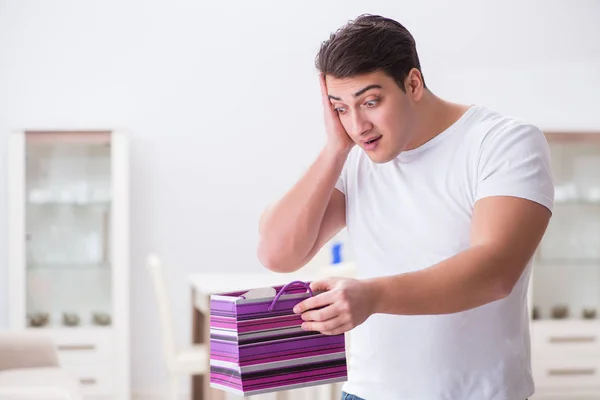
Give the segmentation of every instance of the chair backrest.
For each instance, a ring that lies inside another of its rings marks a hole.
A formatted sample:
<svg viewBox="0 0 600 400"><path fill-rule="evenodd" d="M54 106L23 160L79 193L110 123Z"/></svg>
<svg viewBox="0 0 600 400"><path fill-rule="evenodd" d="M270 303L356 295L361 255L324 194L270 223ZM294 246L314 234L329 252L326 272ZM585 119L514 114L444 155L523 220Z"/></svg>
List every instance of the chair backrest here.
<svg viewBox="0 0 600 400"><path fill-rule="evenodd" d="M164 350L167 363L173 362L175 355L175 345L174 326L172 317L170 299L166 282L164 278L164 274L161 261L156 255L152 254L147 258L147 266L149 270L153 285L158 308Z"/></svg>

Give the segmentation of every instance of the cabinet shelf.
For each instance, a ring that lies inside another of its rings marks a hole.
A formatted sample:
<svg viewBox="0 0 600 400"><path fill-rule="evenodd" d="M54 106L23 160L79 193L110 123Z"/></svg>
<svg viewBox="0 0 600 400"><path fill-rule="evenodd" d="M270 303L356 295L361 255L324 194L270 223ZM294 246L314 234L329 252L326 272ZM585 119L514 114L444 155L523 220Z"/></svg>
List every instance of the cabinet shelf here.
<svg viewBox="0 0 600 400"><path fill-rule="evenodd" d="M557 258L553 259L538 259L535 263L535 267L540 268L547 268L551 267L562 268L569 268L592 267L596 267L600 268L600 259L590 258L589 259L583 258L579 259L575 258Z"/></svg>
<svg viewBox="0 0 600 400"><path fill-rule="evenodd" d="M571 200L556 200L554 205L563 206L600 206L600 200L596 201L597 200L578 199L575 199Z"/></svg>
<svg viewBox="0 0 600 400"><path fill-rule="evenodd" d="M29 263L26 267L30 270L57 270L55 269L64 270L106 270L111 268L110 263Z"/></svg>
<svg viewBox="0 0 600 400"><path fill-rule="evenodd" d="M54 200L48 201L34 200L30 200L26 203L31 206L63 206L78 207L95 206L99 206L105 208L109 208L111 204L111 200L103 200L81 201L66 201Z"/></svg>
<svg viewBox="0 0 600 400"><path fill-rule="evenodd" d="M588 215L588 212L598 212L597 208L600 207L600 201L578 200L555 200L554 205L556 207L563 208L572 207L576 207L581 208L580 212L582 212L582 216Z"/></svg>
<svg viewBox="0 0 600 400"><path fill-rule="evenodd" d="M531 322L536 326L586 326L590 324L600 324L600 177L597 173L600 168L600 142L597 141L583 144L561 139L550 140L552 171L555 181L560 183L555 186L555 205L550 223L536 253L532 277L531 294L532 317L537 316Z"/></svg>
<svg viewBox="0 0 600 400"><path fill-rule="evenodd" d="M543 318L537 319L532 319L531 322L532 325L548 327L559 326L564 326L566 323L574 327L581 326L592 326L596 325L600 326L600 316L594 319L587 319L579 318L574 316L562 319Z"/></svg>
<svg viewBox="0 0 600 400"><path fill-rule="evenodd" d="M50 330L48 329L57 330L84 330L94 329L103 330L108 330L112 328L112 324L102 325L95 324L87 320L88 316L81 316L84 317L80 324L75 326L68 326L61 322L61 314L57 314L56 319L52 319L50 322L45 325L41 326L37 326L27 325L26 329L37 330Z"/></svg>

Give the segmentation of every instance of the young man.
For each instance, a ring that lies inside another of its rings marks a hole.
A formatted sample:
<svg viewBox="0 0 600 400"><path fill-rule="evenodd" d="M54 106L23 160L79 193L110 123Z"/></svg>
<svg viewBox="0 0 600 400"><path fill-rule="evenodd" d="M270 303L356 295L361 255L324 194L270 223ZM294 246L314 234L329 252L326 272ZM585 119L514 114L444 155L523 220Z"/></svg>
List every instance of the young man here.
<svg viewBox="0 0 600 400"><path fill-rule="evenodd" d="M527 294L532 258L551 217L554 194L548 145L542 132L534 126L511 119L480 106L455 104L436 97L425 85L413 37L400 23L383 17L365 15L337 31L323 45L317 57L328 141L311 167L289 192L261 217L258 257L268 269L289 273L302 267L341 229L346 226L358 267L358 279L330 279L313 283L313 289L325 291L299 304L296 311L302 314L304 329L336 335L352 330L349 360L349 378L344 387L344 399L391 400L523 400L534 393L530 363Z"/></svg>

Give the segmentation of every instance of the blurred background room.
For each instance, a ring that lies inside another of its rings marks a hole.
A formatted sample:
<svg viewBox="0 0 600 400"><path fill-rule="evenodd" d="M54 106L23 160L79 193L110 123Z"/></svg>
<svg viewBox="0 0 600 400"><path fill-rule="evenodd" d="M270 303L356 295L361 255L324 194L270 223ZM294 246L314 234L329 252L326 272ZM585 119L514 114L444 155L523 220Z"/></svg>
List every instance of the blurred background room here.
<svg viewBox="0 0 600 400"><path fill-rule="evenodd" d="M414 34L428 87L439 96L461 103L479 104L541 127L550 142L556 187L554 216L536 256L530 291L532 358L537 400L600 400L600 2L594 0L372 1L201 1L195 0L148 1L0 0L0 241L0 399L232 399L240 397L207 388L207 300L210 293L286 283L291 280L353 274L352 246L342 231L304 269L291 276L268 271L257 259L258 221L262 210L289 189L315 158L325 139L315 58L321 42L345 22L367 12L397 19ZM256 399L339 399L340 385L336 384L252 397Z"/></svg>

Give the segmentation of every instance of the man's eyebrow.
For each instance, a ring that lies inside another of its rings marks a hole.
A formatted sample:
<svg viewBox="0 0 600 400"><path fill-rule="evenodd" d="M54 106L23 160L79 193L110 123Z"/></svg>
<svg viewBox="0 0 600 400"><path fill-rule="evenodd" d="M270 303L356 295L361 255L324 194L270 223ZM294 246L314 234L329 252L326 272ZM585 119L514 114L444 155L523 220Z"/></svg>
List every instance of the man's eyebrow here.
<svg viewBox="0 0 600 400"><path fill-rule="evenodd" d="M360 90L353 94L355 95L352 96L357 97L361 95L367 91L371 89L377 88L379 89L383 88L379 85L377 84L374 84L367 86Z"/></svg>
<svg viewBox="0 0 600 400"><path fill-rule="evenodd" d="M376 88L380 89L383 88L379 85L377 84L373 84L365 87L353 94L353 97L357 97L361 95L367 91L372 89L376 89ZM329 98L334 100L341 101L341 98L336 96L330 95L328 95Z"/></svg>

